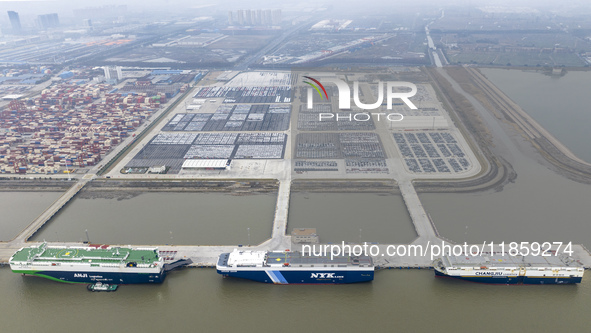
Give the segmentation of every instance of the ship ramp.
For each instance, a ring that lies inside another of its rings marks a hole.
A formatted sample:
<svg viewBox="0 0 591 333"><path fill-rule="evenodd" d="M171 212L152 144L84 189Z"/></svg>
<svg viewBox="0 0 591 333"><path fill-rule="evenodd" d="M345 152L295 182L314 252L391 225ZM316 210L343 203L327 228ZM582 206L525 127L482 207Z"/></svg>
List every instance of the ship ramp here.
<svg viewBox="0 0 591 333"><path fill-rule="evenodd" d="M193 262L190 258L188 259L180 259L171 263L168 263L164 264L164 271L168 272L175 269L189 265L193 263Z"/></svg>

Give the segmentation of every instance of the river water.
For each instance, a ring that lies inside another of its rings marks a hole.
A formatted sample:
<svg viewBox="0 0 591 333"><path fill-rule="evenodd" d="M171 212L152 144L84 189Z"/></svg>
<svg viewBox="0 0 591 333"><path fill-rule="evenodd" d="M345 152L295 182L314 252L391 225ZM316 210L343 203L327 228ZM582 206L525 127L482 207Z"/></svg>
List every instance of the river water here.
<svg viewBox="0 0 591 333"><path fill-rule="evenodd" d="M279 286L222 278L212 269L187 269L171 273L162 285L124 285L116 293L89 293L84 286L61 284L34 277L22 277L5 268L0 270L0 319L5 332L58 332L83 330L87 332L160 332L164 331L229 332L256 332L274 330L285 332L423 332L427 331L456 332L541 332L588 331L591 323L591 276L587 273L581 285L527 286L487 285L435 278L432 270L388 270L377 272L374 282L354 285L301 285ZM464 194L421 194L424 205L443 235L457 241L573 241L590 247L591 186L574 182L552 171L527 142L505 125L490 123L491 132L496 136L494 149L511 163L518 175L516 181L499 191ZM275 195L234 196L224 195L208 200L210 194L170 193L146 193L130 199L75 199L37 238L72 240L84 239L84 229L88 229L93 242L202 244L217 243L246 243L245 227L250 227L253 243L269 236ZM292 197L289 227L317 227L323 241L358 240L384 242L388 240L407 241L414 238L414 232L399 197L394 195L296 193ZM240 226L231 222L246 219Z"/></svg>
<svg viewBox="0 0 591 333"><path fill-rule="evenodd" d="M591 162L591 150L588 145L589 125L591 121L591 95L589 91L589 85L591 81L591 71L569 71L563 76L552 76L533 71L484 68L481 72L532 117L581 159Z"/></svg>
<svg viewBox="0 0 591 333"><path fill-rule="evenodd" d="M554 171L538 152L511 127L500 123L493 116L482 117L493 137L493 151L507 160L513 167L517 175L515 182L508 184L500 192L490 191L480 193L458 194L419 194L424 206L434 220L440 233L444 236L456 241L473 243L509 241L529 241L556 241L580 243L591 249L591 225L588 221L591 214L590 200L591 196L591 186L570 180ZM516 70L493 70L485 69L484 73L494 72L499 82L508 82L511 86L523 77L533 74ZM538 80L525 80L530 86L525 90L536 90L536 81L543 87L553 78L537 74ZM568 86L576 86L582 82L564 80L562 90L568 90ZM499 88L508 90L507 86L497 83ZM580 133L583 142L586 134ZM580 99L589 98L584 93ZM589 79L591 74L586 72ZM532 114L537 121L537 116Z"/></svg>
<svg viewBox="0 0 591 333"><path fill-rule="evenodd" d="M317 232L322 243L361 242L390 244L395 243L409 243L417 237L409 215L401 196L392 194L352 193L310 193L300 192L291 194L289 218L289 229L310 227L317 228Z"/></svg>
<svg viewBox="0 0 591 333"><path fill-rule="evenodd" d="M0 241L6 241L12 239L28 225L38 216L62 194L61 192L0 192Z"/></svg>
<svg viewBox="0 0 591 333"><path fill-rule="evenodd" d="M112 293L92 293L87 291L85 285L68 285L33 277L24 277L11 273L9 269L0 269L0 315L4 332L229 332L265 332L275 330L282 332L486 332L506 331L515 332L541 332L588 331L589 320L588 314L591 310L591 282L589 276L579 285L512 286L475 284L447 279L435 278L432 270L389 270L377 272L374 282L349 285L272 285L222 278L212 269L187 269L170 273L163 285L127 285Z"/></svg>
<svg viewBox="0 0 591 333"><path fill-rule="evenodd" d="M49 223L34 236L32 240L63 241L79 241L86 240L85 229L92 243L117 244L145 244L158 245L165 244L188 245L192 244L205 245L247 244L249 231L251 244L259 244L270 237L277 194L258 194L237 196L219 193L185 192L181 193L167 192L149 192L125 198L112 198L101 196L90 198L76 198Z"/></svg>

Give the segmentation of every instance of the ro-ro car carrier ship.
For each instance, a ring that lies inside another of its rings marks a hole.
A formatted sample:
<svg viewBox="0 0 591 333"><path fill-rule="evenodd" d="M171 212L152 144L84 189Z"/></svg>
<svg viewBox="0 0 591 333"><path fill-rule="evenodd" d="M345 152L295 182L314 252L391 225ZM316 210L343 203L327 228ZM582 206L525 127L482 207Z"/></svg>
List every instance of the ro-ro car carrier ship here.
<svg viewBox="0 0 591 333"><path fill-rule="evenodd" d="M584 268L580 263L567 256L557 256L553 254L548 256L513 256L497 253L486 256L446 256L435 260L433 264L436 276L449 277L476 282L508 284L567 284L580 283L584 273Z"/></svg>
<svg viewBox="0 0 591 333"><path fill-rule="evenodd" d="M327 256L306 256L298 252L289 252L249 251L235 250L233 252L221 254L216 265L217 272L225 277L237 277L266 283L283 284L336 284L372 281L374 277L374 264L372 258L368 256L336 256L332 258Z"/></svg>
<svg viewBox="0 0 591 333"><path fill-rule="evenodd" d="M26 247L19 250L10 258L9 262L12 272L38 276L61 282L80 283L93 283L98 282L114 284L159 283L164 280L166 273L163 258L159 256L157 248L142 248L99 246L83 246L75 247L51 246L43 243L37 246Z"/></svg>

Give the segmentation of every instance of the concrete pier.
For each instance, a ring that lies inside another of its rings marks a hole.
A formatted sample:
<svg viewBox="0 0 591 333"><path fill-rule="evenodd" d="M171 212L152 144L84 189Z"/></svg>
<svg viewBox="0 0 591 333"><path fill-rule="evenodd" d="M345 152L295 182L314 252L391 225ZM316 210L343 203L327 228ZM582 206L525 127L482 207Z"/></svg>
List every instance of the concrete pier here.
<svg viewBox="0 0 591 333"><path fill-rule="evenodd" d="M273 227L272 236L271 240L262 244L261 245L273 250L283 250L291 247L291 237L287 235L287 226L290 201L291 183L291 178L288 177L287 179L280 181L277 198Z"/></svg>
<svg viewBox="0 0 591 333"><path fill-rule="evenodd" d="M403 181L399 183L399 188L414 225L417 235L419 236L417 240L421 240L421 242L425 242L429 240L433 240L437 239L437 235L429 218L411 182L412 181Z"/></svg>
<svg viewBox="0 0 591 333"><path fill-rule="evenodd" d="M73 199L76 194L85 186L89 179L83 178L77 183L64 193L50 206L42 213L30 224L14 238L11 242L20 243L24 243L31 237L46 223L57 213L69 202Z"/></svg>

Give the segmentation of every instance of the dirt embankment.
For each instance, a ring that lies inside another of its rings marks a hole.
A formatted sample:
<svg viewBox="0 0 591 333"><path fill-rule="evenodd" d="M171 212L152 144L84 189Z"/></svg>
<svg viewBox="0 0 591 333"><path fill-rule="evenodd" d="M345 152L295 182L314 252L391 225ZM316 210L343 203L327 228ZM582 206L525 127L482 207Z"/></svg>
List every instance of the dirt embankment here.
<svg viewBox="0 0 591 333"><path fill-rule="evenodd" d="M167 181L141 180L95 180L86 185L84 189L78 194L78 198L84 198L88 199L97 198L115 198L120 200L131 198L145 192L211 192L226 193L234 195L243 195L263 193L275 193L278 189L278 182L266 180L256 181L221 181L191 180Z"/></svg>
<svg viewBox="0 0 591 333"><path fill-rule="evenodd" d="M452 85L434 69L429 68L425 71L431 76L437 92L459 129L463 132L471 147L479 158L479 162L483 165L483 171L473 178L464 180L426 181L415 181L416 192L474 192L492 189L500 191L504 185L515 180L517 176L510 163L493 153L489 148L493 145L492 136L471 103L462 95L453 89Z"/></svg>

